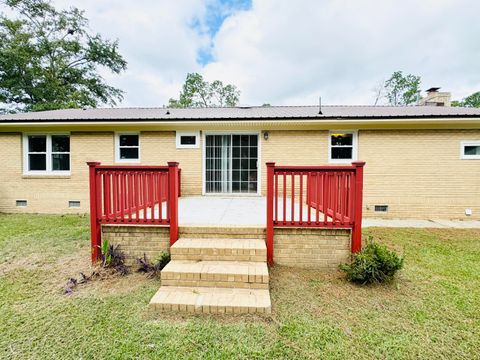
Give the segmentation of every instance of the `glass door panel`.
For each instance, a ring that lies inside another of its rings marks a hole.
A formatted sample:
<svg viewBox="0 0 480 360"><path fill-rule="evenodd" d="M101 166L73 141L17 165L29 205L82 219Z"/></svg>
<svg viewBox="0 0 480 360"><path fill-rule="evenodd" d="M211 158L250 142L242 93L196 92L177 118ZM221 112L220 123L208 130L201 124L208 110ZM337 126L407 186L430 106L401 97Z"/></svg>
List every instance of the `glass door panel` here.
<svg viewBox="0 0 480 360"><path fill-rule="evenodd" d="M206 135L206 193L257 193L257 189L258 169L257 165L258 159L258 135Z"/></svg>

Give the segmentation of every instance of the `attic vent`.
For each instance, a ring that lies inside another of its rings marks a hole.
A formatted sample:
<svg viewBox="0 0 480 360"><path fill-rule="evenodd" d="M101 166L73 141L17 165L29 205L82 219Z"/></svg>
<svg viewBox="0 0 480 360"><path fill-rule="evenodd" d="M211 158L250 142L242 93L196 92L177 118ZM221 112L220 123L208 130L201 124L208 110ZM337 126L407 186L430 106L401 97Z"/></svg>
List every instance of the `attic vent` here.
<svg viewBox="0 0 480 360"><path fill-rule="evenodd" d="M374 211L377 212L387 212L388 210L388 205L375 205L374 207Z"/></svg>
<svg viewBox="0 0 480 360"><path fill-rule="evenodd" d="M68 202L69 208L80 208L81 203L80 202L80 201L71 200Z"/></svg>
<svg viewBox="0 0 480 360"><path fill-rule="evenodd" d="M16 206L19 207L27 207L27 200L16 200Z"/></svg>

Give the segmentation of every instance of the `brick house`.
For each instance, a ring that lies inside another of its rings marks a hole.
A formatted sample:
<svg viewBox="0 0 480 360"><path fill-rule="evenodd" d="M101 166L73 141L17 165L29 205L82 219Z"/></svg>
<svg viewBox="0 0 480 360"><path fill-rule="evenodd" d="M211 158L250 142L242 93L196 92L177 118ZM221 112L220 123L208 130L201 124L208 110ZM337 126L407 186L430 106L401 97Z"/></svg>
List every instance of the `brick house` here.
<svg viewBox="0 0 480 360"><path fill-rule="evenodd" d="M252 107L196 109L133 108L127 109L74 109L0 116L0 140L3 171L0 189L0 212L88 213L88 171L86 161L96 160L106 164L162 165L171 160L179 161L182 172L181 191L183 195L225 194L230 195L264 195L266 188L266 162L272 161L282 165L317 165L350 163L358 159L366 161L363 217L406 218L480 219L480 109L434 106L443 93L433 92L430 96L436 101L427 100L425 106L394 107L372 106L323 106L319 114L319 106ZM448 98L440 98L442 104L449 105Z"/></svg>
<svg viewBox="0 0 480 360"><path fill-rule="evenodd" d="M361 217L408 218L480 219L480 109L450 107L449 95L432 90L419 106L398 107L372 106L290 106L183 109L152 108L72 109L0 116L0 143L2 166L0 189L0 212L23 213L91 213L92 260L97 260L102 238L119 245L131 263L144 254L151 259L169 250L173 259L162 272L162 286L149 303L152 309L212 313L244 312L251 313L271 313L268 263L333 270L361 248ZM230 203L230 217L220 208ZM188 220L201 218L200 224L191 224ZM253 219L254 226L244 220Z"/></svg>

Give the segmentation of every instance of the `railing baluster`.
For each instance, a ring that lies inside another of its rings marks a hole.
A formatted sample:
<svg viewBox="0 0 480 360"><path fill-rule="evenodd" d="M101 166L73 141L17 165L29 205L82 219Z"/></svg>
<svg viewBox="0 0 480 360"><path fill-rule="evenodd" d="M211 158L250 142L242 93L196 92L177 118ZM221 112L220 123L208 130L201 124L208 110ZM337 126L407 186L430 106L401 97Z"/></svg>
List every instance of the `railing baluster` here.
<svg viewBox="0 0 480 360"><path fill-rule="evenodd" d="M283 223L285 226L286 222L286 173L284 170L283 175Z"/></svg>
<svg viewBox="0 0 480 360"><path fill-rule="evenodd" d="M323 175L322 197L322 203L324 216L324 220L323 222L324 226L327 226L328 222L328 215L329 203L328 199L329 181L329 173L325 172Z"/></svg>
<svg viewBox="0 0 480 360"><path fill-rule="evenodd" d="M294 212L295 200L295 172L292 172L291 175L291 224L293 224L295 220Z"/></svg>
<svg viewBox="0 0 480 360"><path fill-rule="evenodd" d="M307 200L306 199L307 206L307 222L309 226L311 223L311 206L312 196L311 192L312 186L311 176L311 172L307 172L307 185L306 183L307 189L306 188Z"/></svg>
<svg viewBox="0 0 480 360"><path fill-rule="evenodd" d="M274 175L275 182L274 185L275 193L274 197L275 201L275 224L279 223L278 222L278 173L275 172Z"/></svg>
<svg viewBox="0 0 480 360"><path fill-rule="evenodd" d="M319 222L319 215L321 206L320 203L320 173L317 172L316 175L316 182L315 186L316 190L316 223L318 226ZM322 200L322 207L323 205L323 198ZM324 173L322 176L322 180L324 175Z"/></svg>
<svg viewBox="0 0 480 360"><path fill-rule="evenodd" d="M162 221L163 219L162 211L163 203L162 194L163 178L163 174L161 173L159 173L158 186L159 208L159 220Z"/></svg>
<svg viewBox="0 0 480 360"><path fill-rule="evenodd" d="M151 205L150 203L151 209L151 218L152 222L155 222L155 199L154 193L155 189L154 182L154 174L152 171L150 174L150 180L151 198Z"/></svg>
<svg viewBox="0 0 480 360"><path fill-rule="evenodd" d="M333 182L331 192L332 190L333 204L333 221L334 225L338 224L337 214L338 204L338 192L339 194L338 181L339 177L337 172L333 172Z"/></svg>
<svg viewBox="0 0 480 360"><path fill-rule="evenodd" d="M300 224L303 224L303 172L299 172L300 177L299 192L299 214L300 220L299 218Z"/></svg>

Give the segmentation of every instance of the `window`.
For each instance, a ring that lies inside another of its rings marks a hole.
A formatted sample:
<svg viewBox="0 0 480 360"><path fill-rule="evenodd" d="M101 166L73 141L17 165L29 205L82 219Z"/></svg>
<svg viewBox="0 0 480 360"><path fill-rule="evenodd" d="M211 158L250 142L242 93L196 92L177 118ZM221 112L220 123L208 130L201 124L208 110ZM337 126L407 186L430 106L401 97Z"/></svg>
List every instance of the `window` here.
<svg viewBox="0 0 480 360"><path fill-rule="evenodd" d="M188 148L198 148L199 146L199 132L181 132L177 131L176 134L176 147L177 149Z"/></svg>
<svg viewBox="0 0 480 360"><path fill-rule="evenodd" d="M67 134L29 134L24 137L24 173L28 174L39 175L45 174L47 175L52 174L69 175L70 171L70 136Z"/></svg>
<svg viewBox="0 0 480 360"><path fill-rule="evenodd" d="M124 133L122 134L116 134L116 162L140 162L140 154L139 133Z"/></svg>
<svg viewBox="0 0 480 360"><path fill-rule="evenodd" d="M465 141L461 142L461 159L480 159L480 140L478 141Z"/></svg>
<svg viewBox="0 0 480 360"><path fill-rule="evenodd" d="M329 135L329 162L334 163L348 163L356 160L357 154L357 135L356 131L331 131Z"/></svg>

